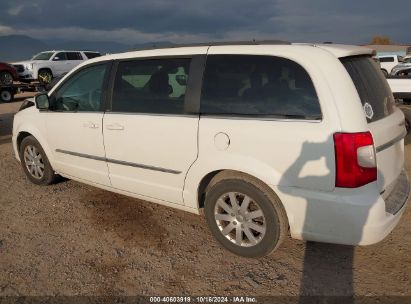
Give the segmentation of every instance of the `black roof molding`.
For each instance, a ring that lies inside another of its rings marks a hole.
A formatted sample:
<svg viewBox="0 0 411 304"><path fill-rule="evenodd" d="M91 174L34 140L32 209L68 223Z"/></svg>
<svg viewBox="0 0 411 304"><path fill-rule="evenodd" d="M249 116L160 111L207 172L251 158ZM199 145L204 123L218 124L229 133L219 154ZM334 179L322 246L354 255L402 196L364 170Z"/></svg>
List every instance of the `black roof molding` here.
<svg viewBox="0 0 411 304"><path fill-rule="evenodd" d="M229 41L207 42L200 43L184 44L174 44L157 46L154 44L151 46L140 48L133 49L132 51L148 50L157 49L179 48L184 47L190 47L213 46L219 46L242 45L290 45L291 43L287 41L279 40L252 40L248 41Z"/></svg>

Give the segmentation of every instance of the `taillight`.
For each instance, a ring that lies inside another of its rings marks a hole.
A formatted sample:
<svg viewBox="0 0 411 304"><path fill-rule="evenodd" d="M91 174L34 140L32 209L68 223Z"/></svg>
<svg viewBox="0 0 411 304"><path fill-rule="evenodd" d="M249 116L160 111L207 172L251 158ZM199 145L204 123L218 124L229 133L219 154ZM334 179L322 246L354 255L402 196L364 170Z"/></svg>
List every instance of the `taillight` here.
<svg viewBox="0 0 411 304"><path fill-rule="evenodd" d="M336 168L336 179L335 186L337 187L352 188L359 187L377 180L377 175L376 160L373 139L370 132L363 132L361 133L335 133L334 136L335 154Z"/></svg>

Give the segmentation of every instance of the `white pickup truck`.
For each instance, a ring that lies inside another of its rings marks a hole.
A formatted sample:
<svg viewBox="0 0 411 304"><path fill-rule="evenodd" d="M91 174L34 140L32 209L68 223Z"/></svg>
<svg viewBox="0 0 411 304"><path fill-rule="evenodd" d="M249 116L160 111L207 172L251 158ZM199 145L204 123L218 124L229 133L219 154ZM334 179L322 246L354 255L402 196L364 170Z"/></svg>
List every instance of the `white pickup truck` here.
<svg viewBox="0 0 411 304"><path fill-rule="evenodd" d="M101 56L99 52L91 51L68 51L60 50L58 51L55 50L51 51L42 52L34 56L31 60L13 63L13 65L16 69L19 75L19 81L29 82L34 80L38 80L43 83L48 84L51 82L54 77L58 77L68 72L75 67L86 60Z"/></svg>

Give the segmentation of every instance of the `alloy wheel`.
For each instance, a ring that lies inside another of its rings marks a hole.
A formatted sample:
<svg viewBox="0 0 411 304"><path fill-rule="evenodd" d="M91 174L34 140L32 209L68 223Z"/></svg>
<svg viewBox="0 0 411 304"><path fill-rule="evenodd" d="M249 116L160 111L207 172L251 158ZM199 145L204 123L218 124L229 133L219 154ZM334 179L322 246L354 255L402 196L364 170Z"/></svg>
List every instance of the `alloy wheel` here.
<svg viewBox="0 0 411 304"><path fill-rule="evenodd" d="M42 156L38 149L35 146L31 145L27 145L24 150L24 161L27 169L31 176L37 179L42 179L44 175L44 172L45 168Z"/></svg>
<svg viewBox="0 0 411 304"><path fill-rule="evenodd" d="M216 203L214 210L214 216L218 227L223 236L233 243L239 246L246 247L254 246L261 242L266 232L266 220L263 212L259 204L254 200L245 194L234 192L230 192L221 196Z"/></svg>

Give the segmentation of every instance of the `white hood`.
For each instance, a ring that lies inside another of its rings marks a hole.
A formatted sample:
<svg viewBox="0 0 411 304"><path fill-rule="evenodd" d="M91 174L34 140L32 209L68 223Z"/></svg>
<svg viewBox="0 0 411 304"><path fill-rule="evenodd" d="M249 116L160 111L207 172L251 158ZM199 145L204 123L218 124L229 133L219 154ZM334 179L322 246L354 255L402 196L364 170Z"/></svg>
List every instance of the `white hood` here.
<svg viewBox="0 0 411 304"><path fill-rule="evenodd" d="M36 61L31 60L27 60L27 61L14 62L10 64L15 65L24 65L22 66L30 65L36 62Z"/></svg>

